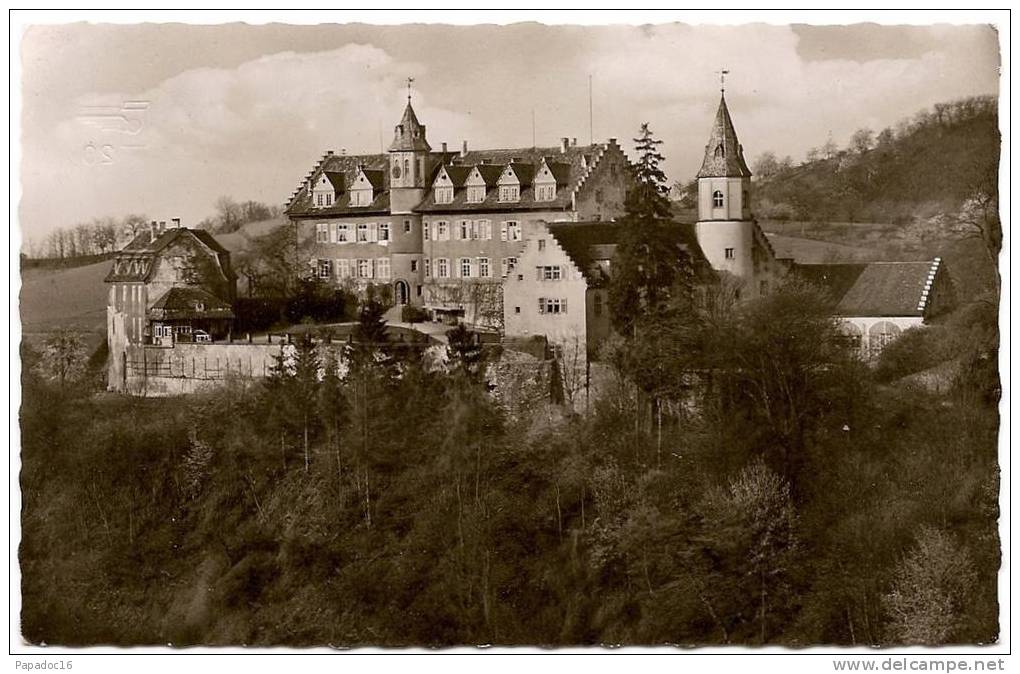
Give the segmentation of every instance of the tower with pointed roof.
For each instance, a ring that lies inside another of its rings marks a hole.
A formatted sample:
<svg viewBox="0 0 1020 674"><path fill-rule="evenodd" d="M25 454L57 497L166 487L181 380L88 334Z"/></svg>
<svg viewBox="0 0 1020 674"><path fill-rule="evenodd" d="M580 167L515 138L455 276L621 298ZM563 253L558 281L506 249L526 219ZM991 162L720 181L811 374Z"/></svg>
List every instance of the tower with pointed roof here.
<svg viewBox="0 0 1020 674"><path fill-rule="evenodd" d="M390 160L390 169L391 210L396 213L409 213L422 200L428 179L429 159L431 148L426 138L426 128L417 118L411 103L411 97L409 92L407 104L400 122L395 126L393 140L388 149Z"/></svg>
<svg viewBox="0 0 1020 674"><path fill-rule="evenodd" d="M723 91L698 178L698 220L696 228L698 240L707 258L715 269L728 272L749 282L754 275L755 224L751 211L750 196L751 176L729 112Z"/></svg>

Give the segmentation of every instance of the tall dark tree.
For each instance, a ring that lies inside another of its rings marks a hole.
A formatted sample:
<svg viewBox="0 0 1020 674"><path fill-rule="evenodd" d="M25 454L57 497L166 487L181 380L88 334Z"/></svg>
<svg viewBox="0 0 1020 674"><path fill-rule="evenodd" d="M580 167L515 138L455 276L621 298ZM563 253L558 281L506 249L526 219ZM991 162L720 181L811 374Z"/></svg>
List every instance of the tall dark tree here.
<svg viewBox="0 0 1020 674"><path fill-rule="evenodd" d="M665 314L674 297L678 281L684 281L691 266L689 258L681 251L676 231L670 224L671 212L666 177L659 165L665 159L659 149L662 141L655 139L648 124L644 123L634 145L639 158L635 165L635 184L626 197L623 231L614 266L609 299L614 326L621 334L634 336L639 322L659 319Z"/></svg>

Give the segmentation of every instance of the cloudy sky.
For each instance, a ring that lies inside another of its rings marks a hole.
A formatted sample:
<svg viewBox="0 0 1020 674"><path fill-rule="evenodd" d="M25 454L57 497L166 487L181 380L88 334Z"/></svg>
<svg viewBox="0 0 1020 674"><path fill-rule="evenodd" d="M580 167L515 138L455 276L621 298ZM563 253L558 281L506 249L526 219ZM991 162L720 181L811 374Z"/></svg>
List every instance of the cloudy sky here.
<svg viewBox="0 0 1020 674"><path fill-rule="evenodd" d="M180 216L187 225L211 214L217 195L281 204L324 151L379 152L402 113L407 76L415 77L414 105L435 149L445 140L452 147L515 147L532 145L532 112L538 145L555 145L561 135L589 139L588 76L592 75L595 140L618 137L629 151L636 128L646 120L662 140L669 178L689 179L698 168L718 99L718 69L728 68L727 100L748 159L768 149L802 159L806 150L831 138L843 145L860 126L879 130L934 103L970 95L998 93L998 37L988 26L883 27L871 24L842 27L753 25L720 27L682 25L576 27L529 24L503 26L244 25L194 26L175 24L32 26L22 39L22 199L19 212L25 236L36 239L52 229L101 216L140 213L159 220Z"/></svg>

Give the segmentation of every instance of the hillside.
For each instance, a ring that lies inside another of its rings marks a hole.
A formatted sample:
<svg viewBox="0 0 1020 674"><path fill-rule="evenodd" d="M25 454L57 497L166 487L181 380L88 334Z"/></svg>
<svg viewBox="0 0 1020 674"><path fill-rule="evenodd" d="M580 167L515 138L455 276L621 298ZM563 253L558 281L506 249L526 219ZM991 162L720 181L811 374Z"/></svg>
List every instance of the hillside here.
<svg viewBox="0 0 1020 674"><path fill-rule="evenodd" d="M66 269L31 269L22 271L22 286L20 294L20 311L23 333L49 332L59 328L70 328L88 332L106 333L106 319L107 288L103 281L110 267L109 260L88 265Z"/></svg>
<svg viewBox="0 0 1020 674"><path fill-rule="evenodd" d="M830 157L780 169L766 176L760 175L756 187L756 211L761 218L794 220L904 223L942 213L955 213L962 203L978 189L994 181L998 164L1000 139L995 98L983 97L936 105L934 111L924 111L899 124L895 132L888 129L879 134L872 148L832 152Z"/></svg>
<svg viewBox="0 0 1020 674"><path fill-rule="evenodd" d="M107 259L80 266L73 266L77 258L69 258L51 263L22 267L22 288L20 294L20 311L23 332L27 334L51 332L60 328L69 328L91 333L105 334L106 322L107 286L103 281L112 263ZM233 254L236 261L250 246L251 240L265 234L283 223L282 218L249 223L229 234L217 235L217 239Z"/></svg>

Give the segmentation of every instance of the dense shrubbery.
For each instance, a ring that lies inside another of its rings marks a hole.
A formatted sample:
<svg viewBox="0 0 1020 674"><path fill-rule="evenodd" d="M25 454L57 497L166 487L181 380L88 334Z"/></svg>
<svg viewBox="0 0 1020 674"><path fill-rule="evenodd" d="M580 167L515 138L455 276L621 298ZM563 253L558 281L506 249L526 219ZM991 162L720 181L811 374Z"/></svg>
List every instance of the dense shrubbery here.
<svg viewBox="0 0 1020 674"><path fill-rule="evenodd" d="M406 323L420 323L429 320L429 312L423 309L406 303L401 310L401 320Z"/></svg>
<svg viewBox="0 0 1020 674"><path fill-rule="evenodd" d="M29 368L23 391L22 630L35 643L386 644L822 643L987 642L997 638L997 419L993 398L968 393L995 387L966 380L943 397L874 385L869 374L833 344L817 344L829 328L805 289L793 288L763 301L693 316L686 334L649 333L649 339L684 347L659 350L660 378L677 381L703 357L742 357L739 368L718 369L702 387L637 387L626 370L587 417L546 410L511 425L486 394L474 341L454 335L449 369L430 371L412 344L386 344L380 304L362 310L346 378L308 342L265 383L188 398L156 400L103 397L38 375L44 368ZM778 403L773 394L798 385L797 398ZM654 396L663 396L659 417L648 414Z"/></svg>

